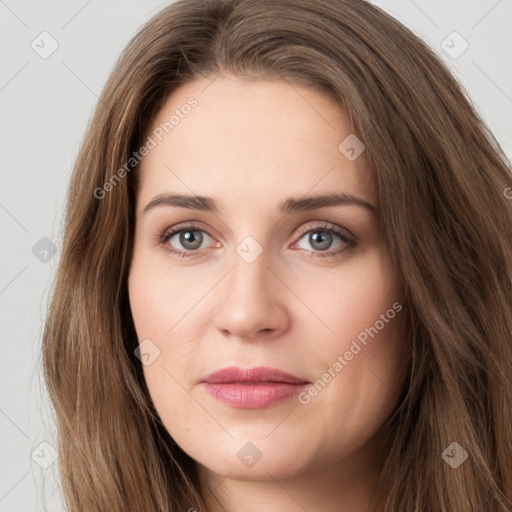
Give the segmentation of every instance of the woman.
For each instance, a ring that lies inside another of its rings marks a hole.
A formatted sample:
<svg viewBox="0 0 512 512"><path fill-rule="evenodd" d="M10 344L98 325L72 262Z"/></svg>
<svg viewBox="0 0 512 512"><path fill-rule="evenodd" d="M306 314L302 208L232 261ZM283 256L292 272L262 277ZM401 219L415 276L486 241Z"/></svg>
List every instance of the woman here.
<svg viewBox="0 0 512 512"><path fill-rule="evenodd" d="M512 266L511 164L444 65L423 42L390 16L365 1L289 0L182 0L162 10L132 39L105 86L76 163L69 193L63 249L43 344L45 373L58 424L60 468L69 511L371 510L376 512L415 511L512 511Z"/></svg>

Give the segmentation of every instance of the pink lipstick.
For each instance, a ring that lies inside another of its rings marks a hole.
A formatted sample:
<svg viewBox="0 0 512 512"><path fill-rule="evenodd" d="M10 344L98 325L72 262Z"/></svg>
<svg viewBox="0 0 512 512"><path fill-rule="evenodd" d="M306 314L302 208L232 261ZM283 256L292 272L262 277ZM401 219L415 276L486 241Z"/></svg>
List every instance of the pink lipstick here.
<svg viewBox="0 0 512 512"><path fill-rule="evenodd" d="M262 366L248 369L233 367L224 368L209 375L201 381L205 386L207 393L221 402L236 408L255 409L269 407L300 393L310 382L277 369Z"/></svg>

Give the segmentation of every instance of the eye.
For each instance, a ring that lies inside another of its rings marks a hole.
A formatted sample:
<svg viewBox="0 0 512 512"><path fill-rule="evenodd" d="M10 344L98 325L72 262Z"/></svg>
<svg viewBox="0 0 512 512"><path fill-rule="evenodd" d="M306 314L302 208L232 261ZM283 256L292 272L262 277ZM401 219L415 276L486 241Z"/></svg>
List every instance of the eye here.
<svg viewBox="0 0 512 512"><path fill-rule="evenodd" d="M300 248L315 253L319 252L323 254L315 254L315 256L331 256L352 250L355 246L356 242L341 230L330 224L312 227L308 226L299 230L303 235L300 240L305 239L312 249L301 247ZM336 239L341 241L333 248L333 243L336 244ZM294 246L298 244L298 241Z"/></svg>
<svg viewBox="0 0 512 512"><path fill-rule="evenodd" d="M183 224L166 231L160 238L159 242L166 250L180 257L193 257L198 255L200 249L204 248L203 243L213 239L207 232L196 225L183 225Z"/></svg>

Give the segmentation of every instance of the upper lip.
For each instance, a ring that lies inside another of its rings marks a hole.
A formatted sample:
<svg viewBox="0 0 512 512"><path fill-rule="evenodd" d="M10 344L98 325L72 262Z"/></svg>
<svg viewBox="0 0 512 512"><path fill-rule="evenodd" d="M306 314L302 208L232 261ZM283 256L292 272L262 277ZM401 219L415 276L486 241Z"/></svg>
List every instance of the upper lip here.
<svg viewBox="0 0 512 512"><path fill-rule="evenodd" d="M235 366L231 366L214 372L205 377L202 381L210 384L217 383L234 383L238 382L257 383L263 383L267 382L282 383L301 384L308 383L308 381L292 375L276 368L266 367L262 366L245 369Z"/></svg>

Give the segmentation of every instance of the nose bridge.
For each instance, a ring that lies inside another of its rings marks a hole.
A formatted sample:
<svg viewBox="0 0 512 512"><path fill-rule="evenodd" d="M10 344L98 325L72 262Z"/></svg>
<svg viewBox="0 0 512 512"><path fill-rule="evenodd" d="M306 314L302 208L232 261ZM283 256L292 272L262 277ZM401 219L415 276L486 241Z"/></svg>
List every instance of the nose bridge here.
<svg viewBox="0 0 512 512"><path fill-rule="evenodd" d="M230 285L231 291L241 295L255 293L255 301L262 297L257 296L263 291L268 291L269 287L269 274L270 254L268 249L264 249L264 247L251 236L247 236L236 246L232 261L233 267L230 278Z"/></svg>
<svg viewBox="0 0 512 512"><path fill-rule="evenodd" d="M223 331L241 337L251 337L261 330L281 330L287 324L287 314L278 289L279 283L269 268L271 264L271 256L253 237L246 237L235 249L232 258L231 270L227 277L220 294L219 309L216 319L217 328Z"/></svg>

